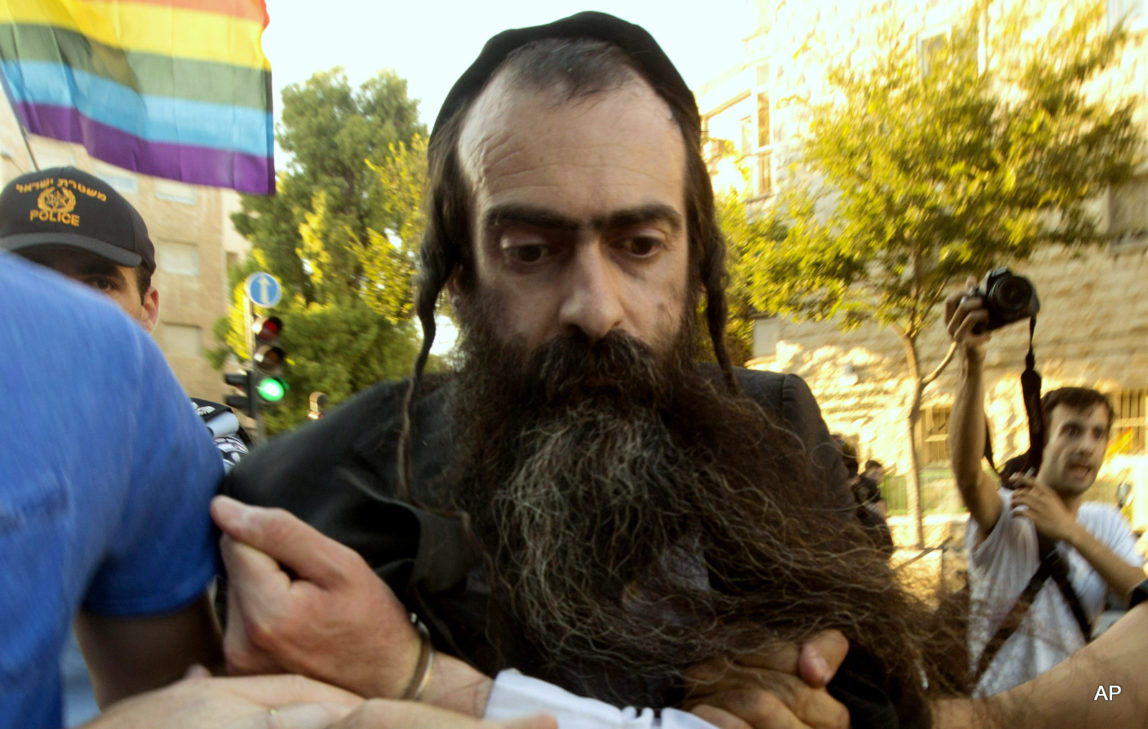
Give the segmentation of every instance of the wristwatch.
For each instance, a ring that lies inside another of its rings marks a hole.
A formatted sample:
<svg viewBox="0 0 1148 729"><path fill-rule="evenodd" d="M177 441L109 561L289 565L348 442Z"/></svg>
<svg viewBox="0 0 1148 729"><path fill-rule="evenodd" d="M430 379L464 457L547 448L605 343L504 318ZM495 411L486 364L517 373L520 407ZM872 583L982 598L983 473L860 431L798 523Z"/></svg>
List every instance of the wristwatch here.
<svg viewBox="0 0 1148 729"><path fill-rule="evenodd" d="M1130 600L1129 609L1144 601L1148 600L1148 579L1145 579L1133 588L1130 595Z"/></svg>

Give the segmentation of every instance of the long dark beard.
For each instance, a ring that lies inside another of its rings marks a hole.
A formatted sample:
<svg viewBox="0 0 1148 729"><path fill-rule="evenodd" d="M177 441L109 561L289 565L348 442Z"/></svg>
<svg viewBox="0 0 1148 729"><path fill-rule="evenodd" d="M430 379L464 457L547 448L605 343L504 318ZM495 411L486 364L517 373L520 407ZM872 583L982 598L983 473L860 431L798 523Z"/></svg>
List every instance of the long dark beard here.
<svg viewBox="0 0 1148 729"><path fill-rule="evenodd" d="M559 338L531 353L515 343L501 342L478 317L464 323L463 360L456 405L466 471L459 492L459 506L471 514L476 533L490 555L495 593L541 657L549 678L575 690L593 693L601 675L635 675L651 681L677 681L687 667L718 657L732 658L783 642L801 641L824 628L842 629L851 640L873 647L884 672L914 680L915 647L910 636L912 606L858 526L829 508L823 485L815 482L803 444L746 397L727 393L690 360L690 333L660 355L628 335L614 333L594 343L578 333ZM599 698L635 704L648 698L608 688Z"/></svg>

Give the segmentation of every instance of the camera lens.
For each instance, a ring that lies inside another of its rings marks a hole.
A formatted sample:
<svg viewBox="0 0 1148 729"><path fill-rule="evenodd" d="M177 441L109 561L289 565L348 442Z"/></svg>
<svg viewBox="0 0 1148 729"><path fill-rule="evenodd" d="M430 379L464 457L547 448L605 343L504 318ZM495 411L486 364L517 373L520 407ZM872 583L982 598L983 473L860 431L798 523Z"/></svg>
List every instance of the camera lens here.
<svg viewBox="0 0 1148 729"><path fill-rule="evenodd" d="M997 282L989 295L993 300L994 304L1003 312L1017 312L1024 311L1033 295L1033 288L1029 282L1020 276L1009 276Z"/></svg>

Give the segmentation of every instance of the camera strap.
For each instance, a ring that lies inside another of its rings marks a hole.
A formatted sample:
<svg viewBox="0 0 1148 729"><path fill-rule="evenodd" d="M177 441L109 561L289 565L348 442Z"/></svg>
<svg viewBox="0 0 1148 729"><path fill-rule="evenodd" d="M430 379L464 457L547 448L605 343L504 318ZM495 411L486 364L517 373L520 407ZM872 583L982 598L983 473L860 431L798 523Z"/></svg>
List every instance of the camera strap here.
<svg viewBox="0 0 1148 729"><path fill-rule="evenodd" d="M1056 546L1059 540L1053 539L1041 534L1038 530L1037 534L1042 566L1047 562L1049 567L1048 573L1058 587L1080 630L1085 644L1091 640L1092 626L1079 597L1069 578L1068 567L1063 560Z"/></svg>
<svg viewBox="0 0 1148 729"><path fill-rule="evenodd" d="M1090 642L1092 628L1080 600L1069 579L1068 570L1056 546L1058 540L1050 539L1038 531L1037 536L1040 559L1038 568L981 653L974 674L974 681L979 681L1009 637L1017 630L1040 590L1049 578L1053 580L1070 610L1081 632L1084 642Z"/></svg>
<svg viewBox="0 0 1148 729"><path fill-rule="evenodd" d="M1025 361L1025 368L1021 375L1022 395L1029 432L1029 448L1026 455L1025 463L1020 472L1031 470L1035 473L1039 469L1042 462L1045 430L1043 411L1040 404L1042 383L1041 375L1035 368L1035 358L1033 345L1036 321L1036 316L1029 319L1029 343ZM985 428L984 455L993 471L1003 480L1002 474L994 462L990 429L986 415Z"/></svg>
<svg viewBox="0 0 1148 729"><path fill-rule="evenodd" d="M1080 629L1086 643L1091 638L1091 624L1069 579L1067 569L1056 547L1058 540L1051 539L1037 531L1038 547L1040 559L1038 568L982 652L975 671L975 680L979 680L999 650L1020 624L1040 589L1050 577L1055 583ZM1041 401L1042 377L1035 368L1034 339L1036 320L1034 315L1029 322L1029 345L1021 378L1022 392L1029 432L1029 446L1021 472L1038 472L1042 462L1045 433L1045 425ZM986 433L984 454L993 470L1004 481L993 460L990 434L986 416L985 427Z"/></svg>
<svg viewBox="0 0 1148 729"><path fill-rule="evenodd" d="M997 629L980 654L973 676L974 682L978 682L1009 637L1016 631L1035 599L1037 594L1051 575L1052 561L1043 559L1044 554L1037 569Z"/></svg>
<svg viewBox="0 0 1148 729"><path fill-rule="evenodd" d="M1021 375L1022 393L1029 430L1029 447L1025 470L1039 471L1042 462L1045 437L1045 426L1041 400L1042 379L1035 367L1033 344L1036 320L1034 315L1030 318L1029 335L1029 345L1025 360L1026 366Z"/></svg>

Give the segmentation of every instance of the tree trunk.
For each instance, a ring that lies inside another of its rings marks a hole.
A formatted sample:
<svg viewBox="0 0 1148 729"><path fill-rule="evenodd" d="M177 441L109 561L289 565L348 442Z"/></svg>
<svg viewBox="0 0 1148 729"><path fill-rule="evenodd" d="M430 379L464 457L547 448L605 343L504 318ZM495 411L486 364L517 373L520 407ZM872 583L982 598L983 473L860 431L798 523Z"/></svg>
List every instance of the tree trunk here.
<svg viewBox="0 0 1148 729"><path fill-rule="evenodd" d="M915 338L903 332L898 332L906 351L906 358L909 368L912 391L905 422L909 457L909 467L907 475L907 503L910 519L910 541L919 549L923 549L923 522L921 506L920 467L916 438L916 426L919 419L924 385L920 372L920 366L915 344Z"/></svg>
<svg viewBox="0 0 1148 729"><path fill-rule="evenodd" d="M907 476L907 503L910 519L910 538L913 544L919 549L924 548L923 537L923 521L921 503L920 466L916 443L916 425L919 417L922 387L918 378L913 378L913 397L906 420L906 432L909 444L909 468Z"/></svg>

